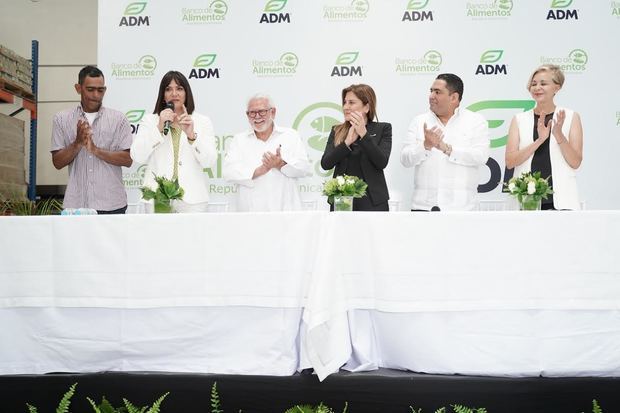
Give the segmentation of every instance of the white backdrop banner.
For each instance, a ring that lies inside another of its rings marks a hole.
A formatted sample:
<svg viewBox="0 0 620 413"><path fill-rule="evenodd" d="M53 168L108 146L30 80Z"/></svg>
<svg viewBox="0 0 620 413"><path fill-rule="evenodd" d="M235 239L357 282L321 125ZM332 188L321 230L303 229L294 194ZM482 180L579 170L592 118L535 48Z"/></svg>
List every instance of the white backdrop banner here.
<svg viewBox="0 0 620 413"><path fill-rule="evenodd" d="M457 1L421 0L209 0L148 1L108 0L99 2L98 64L105 74L108 88L105 105L125 112L135 132L143 115L154 110L160 78L169 70L179 70L189 78L198 112L207 114L214 123L220 157L216 166L207 171L212 201L228 202L235 187L222 179L222 159L233 135L249 127L244 113L248 97L259 91L273 96L277 108L276 123L296 128L307 143L307 150L314 166L313 176L299 182L303 200L316 200L319 209L328 208L320 191L328 173L318 165L332 124L342 121L340 90L354 83L368 83L377 93L379 119L393 124L393 148L386 174L392 200L399 201L400 209L409 210L414 172L399 163L400 151L412 117L428 110L428 90L437 73L450 72L460 75L465 84L463 106L485 115L491 129L492 151L486 168L481 169L479 191L482 199L497 200L506 199L501 190L506 177L504 155L509 123L515 113L530 109L534 104L525 86L532 69L544 63L560 64L567 77L555 102L580 112L584 129L584 160L578 174L580 196L589 209L615 209L620 207L619 173L615 160L620 152L620 106L616 76L620 71L620 58L614 46L620 36L620 2L580 0L479 0ZM131 202L137 201L145 167L137 165L123 171Z"/></svg>

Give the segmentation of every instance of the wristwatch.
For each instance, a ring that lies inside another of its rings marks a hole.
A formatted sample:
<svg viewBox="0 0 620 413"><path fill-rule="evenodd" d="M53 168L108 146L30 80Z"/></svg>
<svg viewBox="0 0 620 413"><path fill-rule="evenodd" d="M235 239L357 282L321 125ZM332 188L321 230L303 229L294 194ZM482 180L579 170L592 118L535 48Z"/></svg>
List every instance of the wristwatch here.
<svg viewBox="0 0 620 413"><path fill-rule="evenodd" d="M193 142L197 139L198 135L195 131L193 137L194 138L188 138L190 137L186 138L189 140L187 141Z"/></svg>

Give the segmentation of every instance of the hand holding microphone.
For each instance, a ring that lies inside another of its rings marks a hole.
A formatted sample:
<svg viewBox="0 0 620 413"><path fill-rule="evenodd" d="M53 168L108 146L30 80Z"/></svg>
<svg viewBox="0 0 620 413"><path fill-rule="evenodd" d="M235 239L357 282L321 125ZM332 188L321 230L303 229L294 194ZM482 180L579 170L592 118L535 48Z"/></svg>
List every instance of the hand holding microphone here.
<svg viewBox="0 0 620 413"><path fill-rule="evenodd" d="M164 121L163 128L163 134L166 135L169 133L171 126L172 122L173 121L169 119ZM170 101L166 103L162 112L167 109L169 109L173 111L174 114L174 103ZM161 112L160 115L161 117Z"/></svg>

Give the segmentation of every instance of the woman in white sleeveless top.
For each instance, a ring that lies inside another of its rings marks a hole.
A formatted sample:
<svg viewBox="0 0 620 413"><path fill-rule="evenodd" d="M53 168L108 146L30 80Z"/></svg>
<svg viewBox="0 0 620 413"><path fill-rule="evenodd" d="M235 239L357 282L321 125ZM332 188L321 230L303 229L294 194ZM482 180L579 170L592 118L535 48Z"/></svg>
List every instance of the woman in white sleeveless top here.
<svg viewBox="0 0 620 413"><path fill-rule="evenodd" d="M530 77L527 87L536 104L533 110L517 114L511 121L506 149L505 160L507 168L515 168L513 176L518 176L523 172L540 171L543 178L549 178L554 194L547 200L543 200L542 209L561 209L578 210L580 206L575 173L582 161L583 133L580 117L578 113L566 108L557 107L554 101L555 94L562 88L565 77L558 65L543 65L536 69Z"/></svg>

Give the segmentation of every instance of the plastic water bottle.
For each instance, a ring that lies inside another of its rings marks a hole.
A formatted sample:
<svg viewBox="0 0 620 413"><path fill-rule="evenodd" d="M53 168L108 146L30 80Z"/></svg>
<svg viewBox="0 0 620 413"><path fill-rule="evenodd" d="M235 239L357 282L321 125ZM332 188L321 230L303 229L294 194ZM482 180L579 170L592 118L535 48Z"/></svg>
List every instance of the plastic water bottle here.
<svg viewBox="0 0 620 413"><path fill-rule="evenodd" d="M75 209L73 208L66 208L61 211L61 215L74 215L75 211Z"/></svg>
<svg viewBox="0 0 620 413"><path fill-rule="evenodd" d="M76 213L75 215L97 215L97 211L95 209L89 208L79 208Z"/></svg>

